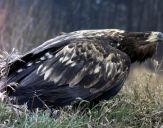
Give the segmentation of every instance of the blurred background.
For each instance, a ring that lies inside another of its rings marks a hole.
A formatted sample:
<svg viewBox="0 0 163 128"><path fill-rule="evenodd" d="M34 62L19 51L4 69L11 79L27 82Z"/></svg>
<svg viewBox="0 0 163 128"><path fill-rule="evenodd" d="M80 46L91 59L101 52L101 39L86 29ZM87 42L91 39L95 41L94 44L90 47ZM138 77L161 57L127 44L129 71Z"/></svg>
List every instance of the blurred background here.
<svg viewBox="0 0 163 128"><path fill-rule="evenodd" d="M115 28L124 29L130 31L159 31L163 32L163 0L0 0L0 49L10 51L14 48L18 49L21 52L25 52L35 47L49 39L54 37L60 32L69 32L77 30L86 29L94 29ZM163 51L163 45L160 45L157 54L155 58L161 63ZM150 63L147 64L150 65Z"/></svg>

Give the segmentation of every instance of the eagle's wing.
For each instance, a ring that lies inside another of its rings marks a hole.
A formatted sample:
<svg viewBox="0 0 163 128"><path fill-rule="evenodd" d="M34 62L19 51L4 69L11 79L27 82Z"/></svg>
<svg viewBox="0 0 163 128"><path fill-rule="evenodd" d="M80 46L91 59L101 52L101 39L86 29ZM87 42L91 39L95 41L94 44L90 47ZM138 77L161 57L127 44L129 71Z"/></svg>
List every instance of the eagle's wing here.
<svg viewBox="0 0 163 128"><path fill-rule="evenodd" d="M105 46L99 43L96 43L92 40L86 40L88 41L83 40L78 43L73 43L69 44L59 51L53 58L48 61L46 61L38 67L37 74L42 75L44 76L44 80L47 81L53 81L57 86L68 85L71 89L75 86L81 86L87 89L92 93L95 93L104 92L112 88L117 84L115 83L121 83L121 85L126 78L128 74L130 64L130 60L126 54L116 49L109 46Z"/></svg>
<svg viewBox="0 0 163 128"><path fill-rule="evenodd" d="M16 73L18 75L10 75L12 76L9 81L10 82L14 81L20 83L10 95L16 97L19 104L24 104L22 103L28 102L29 106L36 107L41 107L39 100L34 100L33 102L33 97L37 96L48 105L59 106L70 104L72 102L77 98L81 97L79 98L86 100L91 101L104 94L105 92L105 97L109 98L114 95L119 91L122 86L128 75L129 70L130 66L130 60L128 56L124 53L110 46L106 43L101 43L96 40L86 39L81 39L76 42L72 42L65 46L59 49L51 56L47 59L29 67L23 69L23 71ZM44 55L40 56L40 60L45 56L48 52Z"/></svg>

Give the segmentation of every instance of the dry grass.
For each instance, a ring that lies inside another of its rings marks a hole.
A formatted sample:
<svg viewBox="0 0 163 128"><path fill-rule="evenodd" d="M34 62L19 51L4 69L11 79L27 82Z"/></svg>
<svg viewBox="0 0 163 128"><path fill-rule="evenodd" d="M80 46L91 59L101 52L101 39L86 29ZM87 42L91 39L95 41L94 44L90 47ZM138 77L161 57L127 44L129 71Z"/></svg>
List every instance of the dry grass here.
<svg viewBox="0 0 163 128"><path fill-rule="evenodd" d="M0 127L5 128L11 127L22 128L53 128L51 127L60 128L103 128L125 128L123 127L132 128L158 128L163 127L163 79L163 75L158 75L141 67L142 68L134 68L130 73L130 77L129 77L120 93L111 100L107 101L103 101L90 110L89 108L86 112L82 112L78 109L75 110L71 108L71 106L66 107L59 110L54 110L52 111L48 110L44 111L38 110L35 112L31 112L26 109L26 106L15 106L3 101L4 102L0 102Z"/></svg>

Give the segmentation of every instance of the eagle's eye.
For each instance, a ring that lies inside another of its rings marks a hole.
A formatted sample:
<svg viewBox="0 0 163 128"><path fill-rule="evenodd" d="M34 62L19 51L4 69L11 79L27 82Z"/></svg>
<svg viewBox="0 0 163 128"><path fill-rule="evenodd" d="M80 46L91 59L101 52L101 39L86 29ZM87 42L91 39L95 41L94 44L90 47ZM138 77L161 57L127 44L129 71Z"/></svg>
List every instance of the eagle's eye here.
<svg viewBox="0 0 163 128"><path fill-rule="evenodd" d="M144 38L148 38L149 37L149 33L145 33L147 34L144 34Z"/></svg>

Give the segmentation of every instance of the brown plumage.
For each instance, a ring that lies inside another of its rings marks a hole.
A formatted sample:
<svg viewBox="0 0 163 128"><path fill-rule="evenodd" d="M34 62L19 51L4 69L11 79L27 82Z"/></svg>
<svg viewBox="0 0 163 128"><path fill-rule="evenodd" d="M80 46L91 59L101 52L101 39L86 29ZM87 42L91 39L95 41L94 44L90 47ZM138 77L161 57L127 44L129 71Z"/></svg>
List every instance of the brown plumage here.
<svg viewBox="0 0 163 128"><path fill-rule="evenodd" d="M1 84L1 91L6 91L7 95L12 98L11 102L15 104L23 104L27 103L29 109L38 108L44 108L46 105L50 107L58 107L72 104L81 100L86 100L92 103L97 103L101 100L105 99L107 100L114 96L121 88L129 73L130 64L136 61L141 62L149 58L155 53L156 49L157 43L162 41L163 39L162 33L156 32L127 32L122 30L114 29L105 29L103 30L86 30L78 31L70 33L66 33L48 41L29 52L18 59L10 62L10 68L7 77L3 80L3 84Z"/></svg>

